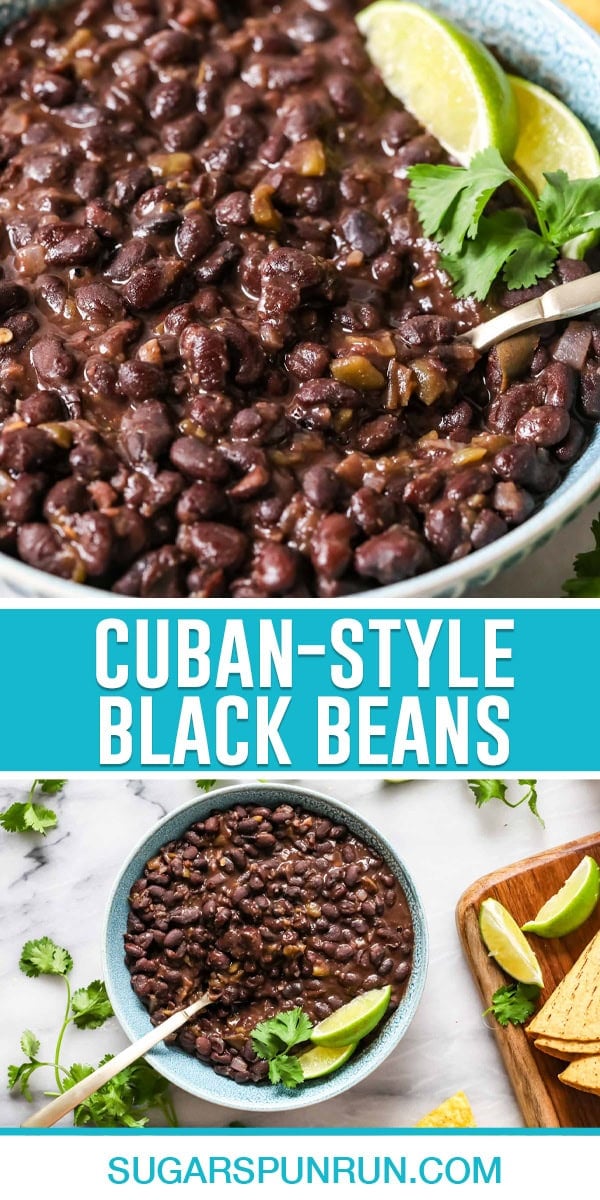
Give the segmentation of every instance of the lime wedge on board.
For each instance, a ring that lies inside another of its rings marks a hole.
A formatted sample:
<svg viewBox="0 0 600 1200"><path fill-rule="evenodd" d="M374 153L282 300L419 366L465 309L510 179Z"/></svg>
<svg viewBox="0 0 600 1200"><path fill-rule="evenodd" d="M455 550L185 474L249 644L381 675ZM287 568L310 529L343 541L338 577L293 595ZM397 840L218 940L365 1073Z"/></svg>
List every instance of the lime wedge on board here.
<svg viewBox="0 0 600 1200"><path fill-rule="evenodd" d="M540 965L534 952L514 919L501 903L491 898L484 901L480 907L479 922L481 937L490 954L504 971L513 978L522 983L543 987L543 980Z"/></svg>
<svg viewBox="0 0 600 1200"><path fill-rule="evenodd" d="M522 927L524 931L531 932L544 937L562 937L580 927L589 917L596 907L600 894L600 870L595 859L585 856L569 877L561 889L543 905L534 920L528 922Z"/></svg>

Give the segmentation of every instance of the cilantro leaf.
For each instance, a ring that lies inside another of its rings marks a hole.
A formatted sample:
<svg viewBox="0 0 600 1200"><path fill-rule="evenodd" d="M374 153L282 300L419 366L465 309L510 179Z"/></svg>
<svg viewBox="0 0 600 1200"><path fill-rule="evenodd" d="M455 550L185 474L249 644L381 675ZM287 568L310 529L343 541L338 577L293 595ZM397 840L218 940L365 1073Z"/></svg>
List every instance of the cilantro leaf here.
<svg viewBox="0 0 600 1200"><path fill-rule="evenodd" d="M202 791L206 793L212 790L215 785L217 781L214 779L196 779L195 783L197 788Z"/></svg>
<svg viewBox="0 0 600 1200"><path fill-rule="evenodd" d="M573 567L576 577L566 581L563 585L563 590L569 595L575 598L596 598L600 596L600 514L592 523L591 529L595 544L594 549L576 556Z"/></svg>
<svg viewBox="0 0 600 1200"><path fill-rule="evenodd" d="M73 960L68 951L58 946L48 937L43 937L39 939L27 942L23 948L19 964L21 970L30 977L36 977L42 975L52 975L67 976L73 967Z"/></svg>
<svg viewBox="0 0 600 1200"><path fill-rule="evenodd" d="M526 788L525 794L518 803L526 803L532 813L544 827L544 822L538 810L537 779L519 779L518 784Z"/></svg>
<svg viewBox="0 0 600 1200"><path fill-rule="evenodd" d="M539 234L529 228L522 214L512 210L507 210L480 219L477 239L464 241L460 253L441 255L441 264L454 281L454 293L460 297L473 295L480 300L485 299L496 277L502 272L509 290L530 286L551 273L557 252L543 240Z"/></svg>
<svg viewBox="0 0 600 1200"><path fill-rule="evenodd" d="M507 790L507 784L504 780L492 779L469 779L467 782L473 794L477 806L481 807L493 799L497 799L510 808L517 808L526 803L533 814L543 826L544 822L538 810L537 779L518 779L518 784L525 788L525 792L515 800L508 799Z"/></svg>
<svg viewBox="0 0 600 1200"><path fill-rule="evenodd" d="M95 1029L104 1024L106 1020L114 1015L104 982L99 980L94 980L85 988L80 988L73 994L71 1008L74 1024L81 1029Z"/></svg>
<svg viewBox="0 0 600 1200"><path fill-rule="evenodd" d="M31 1077L41 1064L33 1059L18 1066L12 1065L8 1065L8 1089L13 1091L16 1087L29 1102L33 1099L30 1087L30 1081Z"/></svg>
<svg viewBox="0 0 600 1200"><path fill-rule="evenodd" d="M22 1035L20 1042L20 1046L23 1053L28 1057L33 1060L39 1051L40 1047L39 1039L29 1030L25 1030Z"/></svg>
<svg viewBox="0 0 600 1200"><path fill-rule="evenodd" d="M554 244L560 246L586 231L600 228L600 177L590 179L570 180L565 171L559 171L545 174L546 185L538 201L538 206L548 226L549 234Z"/></svg>
<svg viewBox="0 0 600 1200"><path fill-rule="evenodd" d="M474 796L477 807L481 807L493 799L498 799L505 802L507 786L502 780L494 779L468 779L467 782Z"/></svg>
<svg viewBox="0 0 600 1200"><path fill-rule="evenodd" d="M160 1108L173 1125L177 1122L170 1102L168 1081L163 1078L143 1059L126 1068L76 1108L74 1118L75 1126L91 1125L98 1127L119 1127L140 1128L148 1124L148 1113L155 1108ZM76 1064L71 1066L63 1081L63 1086L66 1090L91 1074L94 1068L85 1064ZM113 1055L106 1055L99 1065L111 1060Z"/></svg>
<svg viewBox="0 0 600 1200"><path fill-rule="evenodd" d="M282 1083L288 1087L294 1087L304 1079L301 1063L296 1057L287 1053L293 1047L308 1040L313 1028L312 1023L300 1007L287 1011L283 1011L257 1025L251 1035L253 1047L258 1057L269 1061L269 1079L273 1084Z"/></svg>
<svg viewBox="0 0 600 1200"><path fill-rule="evenodd" d="M476 154L467 169L418 163L408 171L411 182L409 194L417 209L426 236L434 236L449 255L458 253L465 239L476 237L480 219L489 200L497 188L514 177L497 150L491 147Z"/></svg>
<svg viewBox="0 0 600 1200"><path fill-rule="evenodd" d="M63 790L67 780L65 779L35 779L31 791L33 792L36 788L41 792L45 794L52 795L59 794Z"/></svg>
<svg viewBox="0 0 600 1200"><path fill-rule="evenodd" d="M298 1058L292 1055L282 1054L269 1061L269 1079L271 1083L276 1084L280 1083L289 1088L295 1088L297 1084L302 1082L304 1078L303 1070Z"/></svg>
<svg viewBox="0 0 600 1200"><path fill-rule="evenodd" d="M0 825L8 832L36 832L45 835L47 829L56 827L57 821L56 813L36 803L28 802L16 802L0 814Z"/></svg>
<svg viewBox="0 0 600 1200"><path fill-rule="evenodd" d="M459 297L473 295L482 301L487 296L495 280L501 275L509 290L528 287L549 276L562 246L586 231L600 229L600 177L589 180L569 180L564 170L546 174L546 185L539 201L529 188L503 161L497 150L489 148L475 156L466 168L429 164L417 164L409 169L409 195L415 206L425 234L437 242L442 253L442 265L454 281L454 290ZM532 228L523 212L507 209L486 214L488 204L499 186L510 183L538 227Z"/></svg>
<svg viewBox="0 0 600 1200"><path fill-rule="evenodd" d="M515 1025L524 1024L535 1010L541 989L536 985L529 985L517 982L500 987L493 995L490 1007L484 1011L483 1016L493 1013L499 1024L505 1028L510 1022Z"/></svg>
<svg viewBox="0 0 600 1200"><path fill-rule="evenodd" d="M257 1025L252 1033L252 1043L255 1051L260 1058L269 1060L277 1057L287 1050L309 1038L313 1028L312 1024L302 1009L298 1007L290 1011L281 1012Z"/></svg>

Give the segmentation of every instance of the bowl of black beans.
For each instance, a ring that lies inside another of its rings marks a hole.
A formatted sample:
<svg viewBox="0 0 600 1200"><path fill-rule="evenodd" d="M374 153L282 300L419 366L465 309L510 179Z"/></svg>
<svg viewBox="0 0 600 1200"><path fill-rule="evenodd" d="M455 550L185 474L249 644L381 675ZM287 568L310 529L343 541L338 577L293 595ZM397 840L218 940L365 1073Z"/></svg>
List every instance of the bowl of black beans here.
<svg viewBox="0 0 600 1200"><path fill-rule="evenodd" d="M160 1073L187 1092L217 1104L249 1111L297 1109L333 1097L364 1079L395 1049L411 1023L423 990L427 967L427 931L422 905L410 875L390 843L366 819L329 796L289 785L255 784L221 788L169 813L141 840L120 871L108 904L104 940L105 978L117 1018L132 1041L208 990L214 1002L187 1023L168 1044L162 1043L147 1058ZM298 1061L312 1048L310 1032L365 992L390 997L380 1019L338 1068L322 1076L292 1077L275 1082L271 1064L256 1029L277 1021L306 1030L289 1053Z"/></svg>

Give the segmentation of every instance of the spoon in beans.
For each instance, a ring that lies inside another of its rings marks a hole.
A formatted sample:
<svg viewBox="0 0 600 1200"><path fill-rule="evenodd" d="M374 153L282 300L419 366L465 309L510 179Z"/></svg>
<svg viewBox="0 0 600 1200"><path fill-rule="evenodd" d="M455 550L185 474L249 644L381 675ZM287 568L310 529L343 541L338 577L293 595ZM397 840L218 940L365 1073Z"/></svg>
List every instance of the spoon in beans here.
<svg viewBox="0 0 600 1200"><path fill-rule="evenodd" d="M205 992L198 999L173 1014L77 1084L51 1101L22 1123L22 1127L49 1128L87 1099L121 1071L143 1056L155 1046L177 1030L198 1013L219 998L214 992Z"/></svg>
<svg viewBox="0 0 600 1200"><path fill-rule="evenodd" d="M458 340L470 343L479 351L486 351L497 343L541 324L577 316L600 308L600 271L550 289L542 295L506 311L460 335Z"/></svg>

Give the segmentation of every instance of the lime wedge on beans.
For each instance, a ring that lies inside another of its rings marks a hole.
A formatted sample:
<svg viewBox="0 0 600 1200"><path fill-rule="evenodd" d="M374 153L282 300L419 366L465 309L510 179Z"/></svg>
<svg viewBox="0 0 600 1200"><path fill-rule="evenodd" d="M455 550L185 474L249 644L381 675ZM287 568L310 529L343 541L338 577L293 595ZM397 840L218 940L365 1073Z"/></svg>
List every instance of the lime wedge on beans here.
<svg viewBox="0 0 600 1200"><path fill-rule="evenodd" d="M543 905L534 920L527 922L522 929L544 937L562 937L576 930L589 918L596 907L600 894L600 870L596 861L589 856L585 856L566 881L562 888Z"/></svg>
<svg viewBox="0 0 600 1200"><path fill-rule="evenodd" d="M507 974L521 983L543 987L543 979L540 966L535 954L515 920L502 904L491 898L482 903L479 915L479 922L481 937L490 955Z"/></svg>
<svg viewBox="0 0 600 1200"><path fill-rule="evenodd" d="M545 89L525 79L510 76L510 80L517 103L519 115L519 137L514 156L514 164L518 172L539 195L546 185L545 174L564 170L571 180L596 178L600 173L600 154L594 140L577 116L563 103ZM563 256L580 259L599 241L598 231L590 231L574 239L563 247Z"/></svg>
<svg viewBox="0 0 600 1200"><path fill-rule="evenodd" d="M391 998L391 986L378 989L374 989L359 995L318 1024L313 1030L311 1040L315 1045L331 1047L348 1047L349 1044L358 1042L373 1030L385 1015Z"/></svg>
<svg viewBox="0 0 600 1200"><path fill-rule="evenodd" d="M338 1069L349 1059L356 1047L356 1042L346 1046L334 1047L323 1045L316 1046L299 1056L298 1060L302 1068L304 1081L306 1081L326 1076Z"/></svg>
<svg viewBox="0 0 600 1200"><path fill-rule="evenodd" d="M510 162L517 143L518 125L516 100L507 76L495 59L484 46L453 24L411 0L377 0L358 14L356 23L366 40L368 53L391 94L399 100L460 164L467 165L477 152L491 146L496 147L506 160Z"/></svg>

